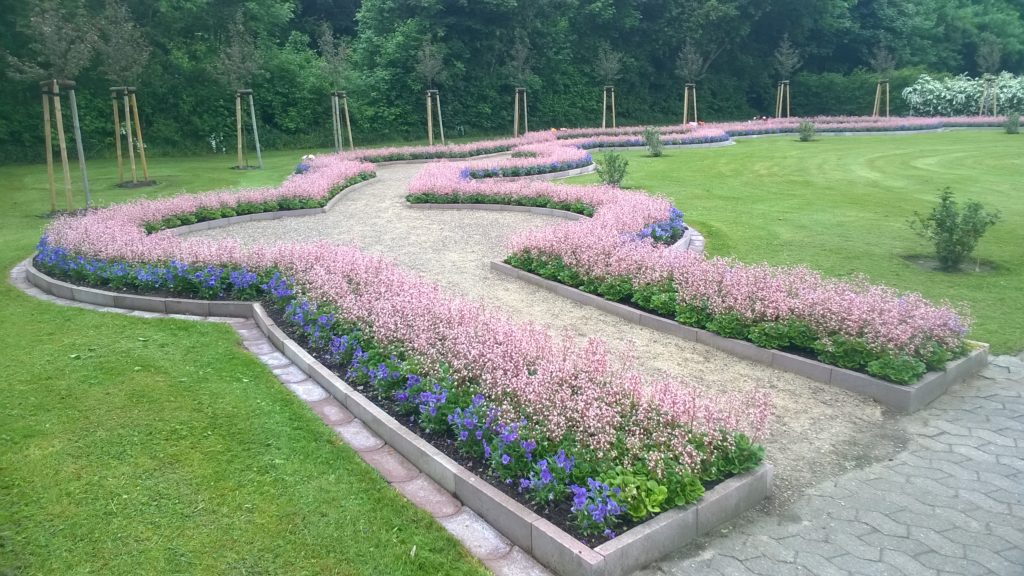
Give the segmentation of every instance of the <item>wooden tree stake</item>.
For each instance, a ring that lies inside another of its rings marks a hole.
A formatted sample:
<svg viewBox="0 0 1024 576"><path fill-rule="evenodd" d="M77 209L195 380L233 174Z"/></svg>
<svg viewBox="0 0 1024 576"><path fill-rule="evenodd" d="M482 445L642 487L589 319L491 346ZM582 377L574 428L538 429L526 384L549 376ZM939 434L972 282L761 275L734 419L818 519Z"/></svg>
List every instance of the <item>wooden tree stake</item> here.
<svg viewBox="0 0 1024 576"><path fill-rule="evenodd" d="M879 117L881 113L881 103L884 94L885 106L885 117L889 117L890 110L889 91L889 80L879 80L876 86L876 93L872 117Z"/></svg>
<svg viewBox="0 0 1024 576"><path fill-rule="evenodd" d="M124 182L123 159L121 146L120 119L118 99L118 93L113 89L111 90L114 127L114 136L118 173L118 183Z"/></svg>
<svg viewBox="0 0 1024 576"><path fill-rule="evenodd" d="M608 88L606 85L603 90L602 116L602 121L601 128L604 129L606 128L606 121L608 101Z"/></svg>
<svg viewBox="0 0 1024 576"><path fill-rule="evenodd" d="M243 147L244 146L243 139L242 114L241 105L241 94L236 91L236 120L237 142L237 168L241 169L244 168Z"/></svg>
<svg viewBox="0 0 1024 576"><path fill-rule="evenodd" d="M697 105L696 88L694 83L686 83L684 89L684 108L683 123L684 125L688 124L689 112L691 107L690 105L692 100L693 121L696 122L698 121Z"/></svg>
<svg viewBox="0 0 1024 576"><path fill-rule="evenodd" d="M529 130L528 125L528 116L527 93L525 88L515 88L515 95L514 118L514 137L518 137L520 135L519 131L520 117L523 117L523 130L522 134L526 134ZM522 115L520 115L520 100L522 103Z"/></svg>
<svg viewBox="0 0 1024 576"><path fill-rule="evenodd" d="M439 95L439 92L435 91L434 96L436 102L437 114L439 128L441 140L442 145L446 145L441 107Z"/></svg>
<svg viewBox="0 0 1024 576"><path fill-rule="evenodd" d="M788 80L779 81L777 93L776 112L776 118L782 118L783 108L785 108L785 117L787 118L791 117L790 84Z"/></svg>
<svg viewBox="0 0 1024 576"><path fill-rule="evenodd" d="M53 167L52 136L51 133L50 108L50 101L48 98L52 93L45 88L43 88L41 96L43 108L44 130L45 147L49 189L51 212L56 212L56 198L55 181Z"/></svg>
<svg viewBox="0 0 1024 576"><path fill-rule="evenodd" d="M426 93L426 111L427 117L428 139L428 145L433 145L433 128L432 105L432 99L431 92L429 89Z"/></svg>
<svg viewBox="0 0 1024 576"><path fill-rule="evenodd" d="M258 166L261 170L263 166L261 153L261 149L259 140L255 114L253 94L251 89L248 94L248 98L250 113L253 134Z"/></svg>
<svg viewBox="0 0 1024 576"><path fill-rule="evenodd" d="M339 113L338 100L337 92L331 92L331 99L332 121L332 129L334 141L334 147L337 153L343 149L341 147Z"/></svg>
<svg viewBox="0 0 1024 576"><path fill-rule="evenodd" d="M349 143L349 149L354 151L354 145L351 126L346 92L341 92L342 103L344 112L344 117Z"/></svg>
<svg viewBox="0 0 1024 576"><path fill-rule="evenodd" d="M130 101L129 96L126 90L123 96L123 100L125 113L126 137L130 163L130 167L133 183L138 183L132 129L132 121L129 113L130 109Z"/></svg>
<svg viewBox="0 0 1024 576"><path fill-rule="evenodd" d="M72 116L73 130L82 182L85 199L85 207L88 211L91 205L91 199L83 144L82 142L80 125L76 99L76 95L73 85L69 90L69 104L71 108Z"/></svg>
<svg viewBox="0 0 1024 576"><path fill-rule="evenodd" d="M136 139L138 143L144 179L145 182L149 182L148 169L142 133L137 104L136 94L134 88L127 88L130 92L130 101L132 109L132 113L135 124Z"/></svg>
<svg viewBox="0 0 1024 576"><path fill-rule="evenodd" d="M612 128L617 128L616 117L615 89L612 85L611 90L611 112Z"/></svg>
<svg viewBox="0 0 1024 576"><path fill-rule="evenodd" d="M63 171L66 202L66 208L70 213L74 208L69 163L68 158L63 125L59 88L57 80L53 80L51 84L51 88L53 96L54 110L54 119L57 125L58 138Z"/></svg>
<svg viewBox="0 0 1024 576"><path fill-rule="evenodd" d="M520 114L519 109L520 104L519 93L519 88L515 88L514 113L514 128L513 137L519 137L519 118Z"/></svg>

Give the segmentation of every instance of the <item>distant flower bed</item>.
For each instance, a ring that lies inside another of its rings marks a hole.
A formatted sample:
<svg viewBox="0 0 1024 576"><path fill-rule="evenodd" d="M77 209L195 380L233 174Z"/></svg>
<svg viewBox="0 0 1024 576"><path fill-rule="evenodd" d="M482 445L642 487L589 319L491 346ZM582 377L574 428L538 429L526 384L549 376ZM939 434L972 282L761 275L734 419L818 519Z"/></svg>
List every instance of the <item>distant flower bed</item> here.
<svg viewBox="0 0 1024 576"><path fill-rule="evenodd" d="M718 395L678 381L648 380L612 357L599 339L581 343L551 335L534 325L510 321L488 309L455 296L379 258L328 243L243 247L236 241L181 237L165 232L146 233L146 224L182 222L181 214L231 210L291 200L322 201L344 184L369 174L373 166L336 157L311 158L309 171L289 177L279 188L182 196L160 200L142 200L55 219L39 244L35 265L45 272L78 283L114 289L208 299L263 299L310 351L354 385L368 388L372 398L398 413L422 433L452 438L461 456L485 466L488 477L542 512L562 511L569 530L593 544L664 510L700 499L705 485L756 467L764 455L758 443L766 433L770 401L763 391L746 396ZM645 230L668 203L636 192L624 203L619 191L603 187L580 187L576 199L548 183L551 200L579 202L595 207L618 202L622 221L613 221L611 209L601 219L625 229ZM669 211L667 221L681 224L681 214ZM429 168L454 169L457 182L459 167L443 163ZM652 238L665 231L656 227L646 231Z"/></svg>
<svg viewBox="0 0 1024 576"><path fill-rule="evenodd" d="M672 146L687 145L709 144L729 141L729 135L723 130L717 128L699 127L686 132L676 133L664 133L660 135L660 139L663 144ZM622 134L620 135L601 135L561 140L564 142L585 149L589 149L609 147L636 147L645 146L646 142L641 134Z"/></svg>

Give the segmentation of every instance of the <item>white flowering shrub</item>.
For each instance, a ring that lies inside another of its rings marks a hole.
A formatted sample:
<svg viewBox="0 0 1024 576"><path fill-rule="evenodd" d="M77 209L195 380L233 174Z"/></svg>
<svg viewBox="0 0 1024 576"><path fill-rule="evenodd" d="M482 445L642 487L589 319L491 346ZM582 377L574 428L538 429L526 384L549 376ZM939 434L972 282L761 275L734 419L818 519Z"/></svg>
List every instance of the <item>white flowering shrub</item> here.
<svg viewBox="0 0 1024 576"><path fill-rule="evenodd" d="M981 100L985 93L985 80L981 78L970 78L967 74L945 79L936 79L923 73L914 84L903 90L902 95L908 104L912 115L917 116L962 116L978 114L981 106ZM996 77L993 83L994 91L989 93L986 109L988 114L992 113L992 98L996 99L997 109L999 113L1024 111L1024 76L1015 76L1004 71Z"/></svg>

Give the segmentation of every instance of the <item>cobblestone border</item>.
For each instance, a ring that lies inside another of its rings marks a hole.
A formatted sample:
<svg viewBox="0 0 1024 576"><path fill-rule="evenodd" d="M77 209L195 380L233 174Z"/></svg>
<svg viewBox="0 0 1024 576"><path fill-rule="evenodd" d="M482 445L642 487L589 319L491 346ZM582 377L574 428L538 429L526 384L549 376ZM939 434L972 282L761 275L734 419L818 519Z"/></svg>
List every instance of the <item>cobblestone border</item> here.
<svg viewBox="0 0 1024 576"><path fill-rule="evenodd" d="M596 164L592 162L591 164L582 167L561 171L528 175L514 176L494 177L484 178L500 181L514 181L527 179L532 180L551 180L562 179L585 174L591 173L596 171Z"/></svg>
<svg viewBox="0 0 1024 576"><path fill-rule="evenodd" d="M711 332L683 325L673 320L654 315L541 277L501 262L491 262L490 266L493 271L521 280L579 303L593 307L623 319L660 332L702 344L741 358L797 374L816 381L840 387L872 398L884 406L900 412L911 413L922 409L945 392L953 384L962 381L983 369L988 363L988 344L970 343L976 347L965 357L948 362L943 372L928 372L915 384L901 385L881 380L865 374L832 366L815 360L779 351L759 347L749 342L722 337Z"/></svg>
<svg viewBox="0 0 1024 576"><path fill-rule="evenodd" d="M484 481L429 444L348 385L279 329L259 303L210 301L128 295L79 286L56 280L35 269L30 258L15 267L11 274L12 282L23 291L53 300L72 300L72 304L110 311L200 319L207 316L252 319L252 328L235 326L247 348L259 357L288 388L306 402L337 434L411 502L430 513L492 571L500 575L544 573L539 562L563 576L623 576L641 568L753 508L770 493L773 471L767 463L748 473L728 479L709 490L699 502L668 511L592 549Z"/></svg>

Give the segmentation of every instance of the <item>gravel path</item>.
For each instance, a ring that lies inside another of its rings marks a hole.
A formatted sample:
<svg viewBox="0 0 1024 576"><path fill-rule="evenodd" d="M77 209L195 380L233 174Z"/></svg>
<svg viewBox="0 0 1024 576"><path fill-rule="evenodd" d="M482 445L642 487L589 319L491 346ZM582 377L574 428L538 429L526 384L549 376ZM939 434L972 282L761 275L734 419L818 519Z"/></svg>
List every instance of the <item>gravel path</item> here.
<svg viewBox="0 0 1024 576"><path fill-rule="evenodd" d="M900 452L908 440L905 432L892 425L893 416L870 400L814 381L735 358L705 346L660 334L490 271L488 263L505 257L504 241L517 232L558 222L557 218L529 214L477 211L414 210L405 205L406 186L422 165L399 165L379 167L377 179L345 196L328 214L254 222L194 234L201 237L233 237L247 244L292 242L324 239L360 248L387 257L459 294L502 310L514 318L536 322L555 332L564 332L580 337L596 336L608 341L615 351L631 357L645 373L683 378L712 390L743 391L759 385L773 391L776 399L776 417L767 443L768 459L776 465L776 493L762 506L771 511L782 510L817 482L885 460Z"/></svg>

